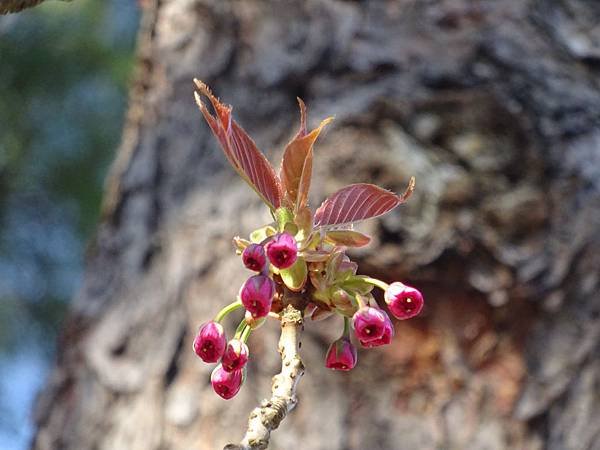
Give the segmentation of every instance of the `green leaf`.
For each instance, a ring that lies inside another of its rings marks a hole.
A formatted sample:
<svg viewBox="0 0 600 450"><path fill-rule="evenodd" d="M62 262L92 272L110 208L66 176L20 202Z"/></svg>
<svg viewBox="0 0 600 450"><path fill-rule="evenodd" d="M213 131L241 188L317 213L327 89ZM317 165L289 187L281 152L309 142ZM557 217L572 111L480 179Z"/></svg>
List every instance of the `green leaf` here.
<svg viewBox="0 0 600 450"><path fill-rule="evenodd" d="M307 265L303 258L299 257L298 258L295 263L290 267L286 269L280 269L280 275L285 285L291 290L296 292L301 291L305 284L307 279L308 272Z"/></svg>
<svg viewBox="0 0 600 450"><path fill-rule="evenodd" d="M351 277L340 284L341 287L347 291L363 295L367 294L373 290L374 286L357 277Z"/></svg>
<svg viewBox="0 0 600 450"><path fill-rule="evenodd" d="M251 232L250 239L252 243L260 243L268 237L273 236L277 230L271 225L267 225Z"/></svg>

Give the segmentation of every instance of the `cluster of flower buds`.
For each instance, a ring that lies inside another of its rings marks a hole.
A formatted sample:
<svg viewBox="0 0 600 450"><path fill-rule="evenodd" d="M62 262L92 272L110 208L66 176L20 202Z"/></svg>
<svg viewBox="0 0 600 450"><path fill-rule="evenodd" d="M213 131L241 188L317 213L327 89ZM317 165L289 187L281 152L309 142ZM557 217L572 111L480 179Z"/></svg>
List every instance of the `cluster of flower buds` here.
<svg viewBox="0 0 600 450"><path fill-rule="evenodd" d="M231 305L214 320L203 324L194 340L193 346L196 354L206 363L222 362L213 370L211 377L211 383L216 393L225 399L229 399L236 395L240 388L245 377L245 367L248 360L249 352L246 343L248 333L246 328L240 327L234 338L228 342L223 328L219 321L230 311L234 309Z"/></svg>
<svg viewBox="0 0 600 450"><path fill-rule="evenodd" d="M211 375L211 383L216 393L225 399L230 399L237 394L245 378L245 367L249 357L249 350L246 343L250 333L264 323L265 319L273 309L273 301L277 291L274 275L293 266L298 257L297 244L293 236L286 232L264 235L266 228L253 235L255 239L260 236L260 244L240 239L236 239L244 266L255 273L243 283L237 300L224 308L218 313L215 319L202 325L194 341L194 351L204 362L211 363L220 362ZM230 313L241 307L245 307L246 313L239 325L234 338L228 342L221 321ZM273 229L268 228L270 234Z"/></svg>
<svg viewBox="0 0 600 450"><path fill-rule="evenodd" d="M326 367L336 370L349 371L357 364L357 351L351 340L350 329L354 329L354 335L362 347L369 348L390 344L394 335L394 327L388 314L378 306L371 292L374 287L383 289L385 301L391 314L401 321L416 316L422 310L424 302L421 293L415 288L396 282L389 285L380 280L356 274L357 266L345 253L347 247L357 247L369 242L369 238L353 230L324 231L305 227L288 211L280 211L276 216L278 220L251 233L250 240L235 238L234 243L245 267L254 273L243 283L236 301L222 309L214 320L202 325L194 342L194 350L207 363L221 362L213 371L211 382L215 392L225 399L231 398L238 392L245 377L244 370L249 354L246 342L250 333L261 325L270 314L276 318L281 309L280 298L285 290L301 293L310 300L304 313L316 321L337 313L344 318L344 329L341 337L330 345L325 360ZM228 314L243 307L246 311L233 339L227 342L221 322Z"/></svg>
<svg viewBox="0 0 600 450"><path fill-rule="evenodd" d="M351 318L344 316L344 331L341 337L330 346L325 359L325 367L336 370L350 370L356 365L357 357L356 349L350 340L349 328L348 324L351 320L355 336L362 347L369 348L389 344L394 336L394 325L385 311L377 306L371 296L365 296L355 293L355 299L359 306ZM423 297L417 289L405 285L399 282L395 282L388 286L384 282L368 277L360 277L355 278L379 287L385 290L384 298L390 311L396 318L402 320L409 319L420 313L423 308Z"/></svg>
<svg viewBox="0 0 600 450"><path fill-rule="evenodd" d="M423 309L423 297L417 289L395 282L390 285L370 277L357 274L357 265L345 254L348 248L366 246L370 241L369 237L353 229L353 223L387 213L405 201L414 189L414 179L410 180L408 188L402 196L371 184L361 183L346 186L332 195L313 213L307 205L313 161L313 145L323 128L332 119L326 119L310 133L306 126L307 118L304 103L300 100L301 122L299 131L285 148L280 173L276 174L273 168L251 139L231 117L231 107L220 102L201 81L195 80L198 89L196 100L202 113L233 167L257 193L269 208L274 221L252 232L248 239L235 238L234 243L245 267L254 273L243 283L236 301L222 309L214 319L201 327L194 342L195 353L206 362L221 362L212 373L211 380L214 390L225 399L233 397L240 389L248 356L247 340L251 332L263 324L269 316L277 317L291 297L305 299L303 315L317 321L336 314L343 317L344 329L341 337L330 345L325 361L326 367L337 370L351 370L357 363L357 353L350 336L351 328L361 346L368 348L389 344L394 336L394 327L387 313L377 305L371 291L376 287L383 290L385 302L392 315L401 320L416 316ZM238 307L246 310L233 339L227 342L221 321ZM211 114L202 100L207 96L216 114Z"/></svg>

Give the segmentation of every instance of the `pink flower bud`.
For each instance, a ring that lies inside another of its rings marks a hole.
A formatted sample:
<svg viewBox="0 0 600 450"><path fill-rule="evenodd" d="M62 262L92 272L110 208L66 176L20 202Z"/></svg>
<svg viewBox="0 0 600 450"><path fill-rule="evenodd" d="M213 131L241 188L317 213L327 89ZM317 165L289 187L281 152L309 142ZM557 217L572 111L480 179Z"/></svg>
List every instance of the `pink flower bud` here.
<svg viewBox="0 0 600 450"><path fill-rule="evenodd" d="M296 262L297 256L297 248L295 239L289 233L281 233L276 235L274 239L267 244L266 249L269 260L276 268L283 269L291 267Z"/></svg>
<svg viewBox="0 0 600 450"><path fill-rule="evenodd" d="M399 282L393 282L386 291L384 297L389 309L394 316L399 319L402 320L411 318L419 314L423 307L424 303L423 297L420 291L414 288Z"/></svg>
<svg viewBox="0 0 600 450"><path fill-rule="evenodd" d="M249 278L242 287L240 293L240 297L243 305L251 314L255 318L267 316L270 310L272 301L275 291L275 287L274 283L269 277L262 275L256 275Z"/></svg>
<svg viewBox="0 0 600 450"><path fill-rule="evenodd" d="M211 383L215 392L224 399L228 400L235 396L239 391L243 381L243 370L235 370L231 372L226 372L220 364L213 371L211 375Z"/></svg>
<svg viewBox="0 0 600 450"><path fill-rule="evenodd" d="M325 366L330 369L348 371L355 367L357 360L357 350L348 338L342 337L332 343L329 348L326 358Z"/></svg>
<svg viewBox="0 0 600 450"><path fill-rule="evenodd" d="M223 354L221 363L224 370L230 372L242 369L247 363L249 355L249 351L247 345L239 339L232 339L227 345Z"/></svg>
<svg viewBox="0 0 600 450"><path fill-rule="evenodd" d="M242 254L242 260L246 268L257 272L261 272L265 266L267 262L265 252L263 246L256 244L251 244L245 248Z"/></svg>
<svg viewBox="0 0 600 450"><path fill-rule="evenodd" d="M380 339L384 335L387 315L383 311L378 308L363 306L353 316L353 326L357 337L362 343L366 343Z"/></svg>
<svg viewBox="0 0 600 450"><path fill-rule="evenodd" d="M210 363L217 362L222 356L226 346L226 338L222 325L214 321L210 321L201 326L197 335L194 340L193 345L195 353L205 362Z"/></svg>
<svg viewBox="0 0 600 450"><path fill-rule="evenodd" d="M390 343L394 335L394 328L392 323L389 317L386 313L382 311L385 316L384 330L383 335L379 338L374 340L368 341L360 341L362 346L368 348L386 345Z"/></svg>

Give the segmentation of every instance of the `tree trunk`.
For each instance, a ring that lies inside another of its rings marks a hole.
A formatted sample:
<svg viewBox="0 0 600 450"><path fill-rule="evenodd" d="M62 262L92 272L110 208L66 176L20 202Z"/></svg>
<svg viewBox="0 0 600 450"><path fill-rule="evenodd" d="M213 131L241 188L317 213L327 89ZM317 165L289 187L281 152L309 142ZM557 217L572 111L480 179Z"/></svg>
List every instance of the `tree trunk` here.
<svg viewBox="0 0 600 450"><path fill-rule="evenodd" d="M45 0L0 0L0 15L19 12L25 9L30 8L39 4Z"/></svg>
<svg viewBox="0 0 600 450"><path fill-rule="evenodd" d="M415 193L405 206L381 220L371 220L362 227L376 237L368 249L356 253L361 273L410 282L424 291L427 304L422 318L396 324L396 339L386 348L360 351L358 367L349 373L331 372L322 366L327 345L342 329L336 319L307 325L301 352L307 371L299 387L299 404L272 436L271 449L600 449L600 272L600 3L589 0L418 1L313 1L303 2L156 0L146 6L139 41L139 73L131 95L130 110L122 144L108 182L103 219L90 248L84 286L74 302L62 336L57 364L37 407L35 449L103 450L214 449L243 437L249 411L269 393L271 377L279 371L276 324L265 325L249 341L252 357L245 386L234 400L226 402L213 394L208 380L211 368L196 358L190 346L197 326L233 299L246 276L230 241L269 220L265 208L228 165L193 101L192 77L203 79L222 100L235 106L234 115L273 162L279 160L283 146L298 126L296 95L306 100L311 123L333 114L336 122L316 145L313 205L344 184L371 181L400 192L412 174L418 179Z"/></svg>

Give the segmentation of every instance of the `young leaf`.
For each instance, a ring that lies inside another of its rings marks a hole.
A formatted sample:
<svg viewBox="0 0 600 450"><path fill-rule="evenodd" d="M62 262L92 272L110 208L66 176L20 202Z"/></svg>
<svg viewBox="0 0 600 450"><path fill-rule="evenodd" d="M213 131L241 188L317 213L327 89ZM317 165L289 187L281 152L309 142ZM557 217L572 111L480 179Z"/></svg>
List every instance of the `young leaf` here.
<svg viewBox="0 0 600 450"><path fill-rule="evenodd" d="M330 253L329 252L321 251L311 251L310 250L302 252L301 256L308 262L323 262L327 261L330 257Z"/></svg>
<svg viewBox="0 0 600 450"><path fill-rule="evenodd" d="M390 211L403 202L410 195L408 190L403 196L399 196L392 192L386 190L375 185L363 183L346 186L335 193L323 202L316 212L314 219L315 226L325 226L350 224L354 222L382 215ZM414 186L414 181L412 178L409 187Z"/></svg>
<svg viewBox="0 0 600 450"><path fill-rule="evenodd" d="M274 170L266 158L247 134L232 118L231 112L232 108L223 104L214 96L206 85L199 80L193 79L199 91L194 93L197 104L214 134L218 140L228 160L241 177L252 187L266 204L273 210L277 209L281 204L282 196L280 182ZM201 95L208 97L215 111L215 117L210 113L202 101Z"/></svg>
<svg viewBox="0 0 600 450"><path fill-rule="evenodd" d="M250 233L250 241L257 244L261 243L268 237L275 235L277 231L272 225L267 225L255 230Z"/></svg>
<svg viewBox="0 0 600 450"><path fill-rule="evenodd" d="M306 127L306 108L302 100L298 98L301 114L301 121L300 128L297 134L287 146L284 152L280 174L282 188L295 212L297 212L303 207L307 205L312 171L313 145L324 126L331 122L333 118L328 118L322 121L318 127L308 134Z"/></svg>
<svg viewBox="0 0 600 450"><path fill-rule="evenodd" d="M320 321L326 319L335 313L330 309L326 309L321 307L317 307L312 313L310 317L312 321Z"/></svg>
<svg viewBox="0 0 600 450"><path fill-rule="evenodd" d="M236 248L236 251L240 253L244 251L245 248L249 246L251 242L236 235L233 239L233 243Z"/></svg>
<svg viewBox="0 0 600 450"><path fill-rule="evenodd" d="M290 290L298 292L302 289L306 282L308 274L307 265L303 259L299 257L294 264L290 267L286 269L280 269L280 275L284 283Z"/></svg>
<svg viewBox="0 0 600 450"><path fill-rule="evenodd" d="M325 238L326 241L334 244L349 247L362 247L366 245L371 241L370 237L359 232L351 230L337 230L333 231L327 231Z"/></svg>
<svg viewBox="0 0 600 450"><path fill-rule="evenodd" d="M312 230L312 213L308 207L303 207L298 210L295 216L295 222L298 227L299 231L299 235L297 236L297 240L302 241L306 239L310 234Z"/></svg>
<svg viewBox="0 0 600 450"><path fill-rule="evenodd" d="M274 213L274 215L279 231L283 233L286 224L294 222L294 215L292 211L286 207L279 207Z"/></svg>

